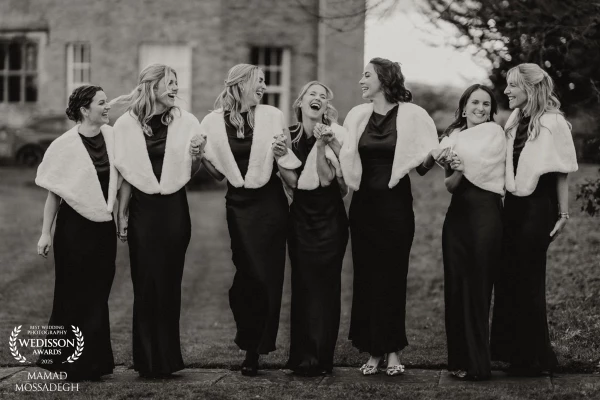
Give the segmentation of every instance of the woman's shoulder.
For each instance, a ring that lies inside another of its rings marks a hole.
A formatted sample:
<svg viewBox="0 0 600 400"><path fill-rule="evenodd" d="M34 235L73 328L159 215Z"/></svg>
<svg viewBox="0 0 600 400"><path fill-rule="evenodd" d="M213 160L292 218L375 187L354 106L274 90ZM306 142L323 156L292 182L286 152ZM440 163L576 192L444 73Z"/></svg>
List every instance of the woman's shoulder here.
<svg viewBox="0 0 600 400"><path fill-rule="evenodd" d="M546 112L540 116L540 123L544 126L552 130L552 127L562 127L567 125L567 122L565 118L562 113L558 112Z"/></svg>
<svg viewBox="0 0 600 400"><path fill-rule="evenodd" d="M132 124L138 123L137 119L135 115L132 111L127 111L121 115L115 122L113 126L113 130L118 130L120 128L125 127Z"/></svg>

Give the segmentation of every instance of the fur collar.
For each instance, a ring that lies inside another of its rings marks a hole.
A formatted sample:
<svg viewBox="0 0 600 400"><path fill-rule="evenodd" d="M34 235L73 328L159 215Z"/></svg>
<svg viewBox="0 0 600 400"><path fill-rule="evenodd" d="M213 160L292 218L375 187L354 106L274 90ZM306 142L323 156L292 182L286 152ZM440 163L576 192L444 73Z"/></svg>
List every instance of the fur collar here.
<svg viewBox="0 0 600 400"><path fill-rule="evenodd" d="M305 162L305 165L298 179L298 184L297 188L303 190L314 190L321 186L317 170L317 148L315 144L309 153ZM342 177L342 171L338 159L332 149L328 145L325 148L325 155L327 159L335 169L337 177ZM331 127L338 141L343 145L345 133L345 129L337 124L332 124ZM300 130L299 134L303 134L301 124L297 124L294 128Z"/></svg>
<svg viewBox="0 0 600 400"><path fill-rule="evenodd" d="M505 175L506 141L503 129L494 122L487 122L462 131L455 130L449 137L445 137L440 144L440 148L451 147L458 154L464 166L464 176L473 184L485 190L504 195Z"/></svg>
<svg viewBox="0 0 600 400"><path fill-rule="evenodd" d="M412 103L399 103L397 119L397 139L389 188L393 188L410 170L418 166L425 158L430 150L438 146L437 132L434 122L424 109ZM362 172L362 165L358 150L358 142L366 127L373 110L373 103L366 103L355 107L348 113L343 126L348 130L348 136L340 152L340 163L344 178L348 186L354 190L359 190Z"/></svg>
<svg viewBox="0 0 600 400"><path fill-rule="evenodd" d="M552 172L568 173L576 171L578 168L575 149L570 128L563 116L556 113L546 113L540 118L541 128L538 137L533 140L529 139L522 150L517 167L516 175L513 166L513 152L516 133L516 127L508 132L506 162L506 189L516 196L527 196L534 192L541 175ZM510 126L519 114L519 109L515 109L507 122L506 127Z"/></svg>
<svg viewBox="0 0 600 400"><path fill-rule="evenodd" d="M186 185L191 177L191 157L189 150L191 138L199 133L199 122L193 115L182 109L175 111L174 119L168 127L168 131L160 183L153 172L148 153L143 132L135 115L129 112L122 115L116 122L114 126L115 134L115 159L116 167L127 181L137 189L147 194L157 194L168 195L176 192Z"/></svg>
<svg viewBox="0 0 600 400"><path fill-rule="evenodd" d="M285 132L290 137L284 124L283 113L275 107L264 105L257 105L255 111L255 123L248 169L244 179L241 174L229 145L226 129L224 115L221 109L213 111L204 118L200 125L201 132L207 136L207 142L205 156L219 172L223 174L231 185L235 187L260 188L268 182L272 173L274 158L271 148L275 136ZM278 164L284 168L292 170L299 167L301 163L289 148L288 154L278 160Z"/></svg>
<svg viewBox="0 0 600 400"><path fill-rule="evenodd" d="M102 222L111 221L117 191L122 180L114 164L114 137L113 128L107 125L101 126L101 133L104 138L110 164L110 175L108 197L105 201L95 167L77 131L80 125L77 125L52 142L46 151L42 162L38 168L35 183L59 196L76 211L85 218L95 222Z"/></svg>

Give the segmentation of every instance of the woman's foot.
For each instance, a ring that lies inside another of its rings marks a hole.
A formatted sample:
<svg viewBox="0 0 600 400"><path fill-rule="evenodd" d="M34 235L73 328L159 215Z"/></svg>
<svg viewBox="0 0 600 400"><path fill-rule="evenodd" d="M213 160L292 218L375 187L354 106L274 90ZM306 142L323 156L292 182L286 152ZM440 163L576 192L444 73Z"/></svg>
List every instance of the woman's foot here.
<svg viewBox="0 0 600 400"><path fill-rule="evenodd" d="M296 375L309 377L320 376L326 373L324 369L320 367L318 361L315 359L311 360L305 360L301 362L298 366L293 369L293 373Z"/></svg>
<svg viewBox="0 0 600 400"><path fill-rule="evenodd" d="M467 375L467 372L463 370L457 370L455 371L451 371L451 375L456 378L461 379L466 379Z"/></svg>
<svg viewBox="0 0 600 400"><path fill-rule="evenodd" d="M367 363L361 366L360 369L363 375L367 376L368 375L373 375L378 373L380 365L383 360L383 357L379 356L380 357L371 356Z"/></svg>
<svg viewBox="0 0 600 400"><path fill-rule="evenodd" d="M404 365L401 364L397 353L393 352L387 354L387 361L386 374L389 376L395 376L400 375L404 373L405 369Z"/></svg>
<svg viewBox="0 0 600 400"><path fill-rule="evenodd" d="M258 368L259 354L255 352L247 351L245 358L241 366L241 371L242 375L247 376L256 376L258 372Z"/></svg>

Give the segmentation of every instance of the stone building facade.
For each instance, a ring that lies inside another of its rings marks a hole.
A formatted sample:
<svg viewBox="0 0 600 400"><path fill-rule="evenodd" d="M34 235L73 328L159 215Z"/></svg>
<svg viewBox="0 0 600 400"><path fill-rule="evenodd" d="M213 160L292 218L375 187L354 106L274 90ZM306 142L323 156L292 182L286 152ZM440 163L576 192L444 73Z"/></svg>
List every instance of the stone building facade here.
<svg viewBox="0 0 600 400"><path fill-rule="evenodd" d="M105 0L100 2L83 0L5 0L0 3L0 121L9 125L21 125L32 117L64 114L69 93L80 84L93 83L103 87L109 98L130 92L136 84L139 71L150 62L161 62L173 66L178 73L181 101L179 105L191 111L200 119L212 109L215 98L221 90L228 69L235 64L245 62L261 65L267 74L268 94L263 102L279 106L293 123L291 105L302 85L311 80L318 79L329 85L336 95L334 103L342 119L351 107L361 102L360 91L357 84L364 64L364 23L365 0L180 0L173 2L162 0ZM113 122L120 110L116 110L110 114Z"/></svg>

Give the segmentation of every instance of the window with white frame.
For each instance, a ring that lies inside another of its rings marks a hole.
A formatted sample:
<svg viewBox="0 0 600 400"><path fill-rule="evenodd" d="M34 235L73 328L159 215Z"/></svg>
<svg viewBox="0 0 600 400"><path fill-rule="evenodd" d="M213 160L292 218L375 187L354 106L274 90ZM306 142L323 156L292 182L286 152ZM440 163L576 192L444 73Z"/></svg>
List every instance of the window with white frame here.
<svg viewBox="0 0 600 400"><path fill-rule="evenodd" d="M263 98L263 103L277 107L284 113L287 123L290 121L289 117L291 112L290 107L291 56L289 48L277 47L260 47L256 46L251 48L250 60L251 64L257 65L264 71L267 89Z"/></svg>
<svg viewBox="0 0 600 400"><path fill-rule="evenodd" d="M79 86L86 85L91 83L91 47L89 43L85 42L67 43L67 97L69 97L73 90Z"/></svg>
<svg viewBox="0 0 600 400"><path fill-rule="evenodd" d="M141 44L139 51L139 63L140 71L147 66L154 63L158 63L168 65L176 71L178 84L178 94L175 103L180 108L191 112L192 102L191 90L192 86L192 47L186 44L172 44L168 45L158 44Z"/></svg>
<svg viewBox="0 0 600 400"><path fill-rule="evenodd" d="M33 33L23 33L15 32L11 33L0 34L0 103L22 103L37 102L38 98L39 54L41 45L44 41L39 39L46 36Z"/></svg>

